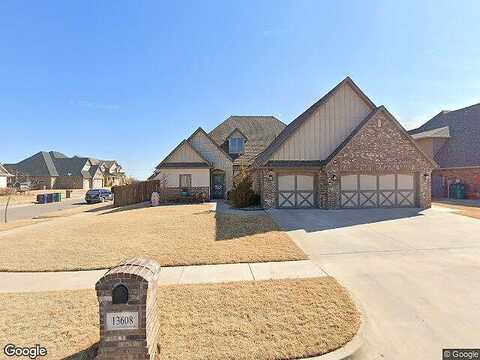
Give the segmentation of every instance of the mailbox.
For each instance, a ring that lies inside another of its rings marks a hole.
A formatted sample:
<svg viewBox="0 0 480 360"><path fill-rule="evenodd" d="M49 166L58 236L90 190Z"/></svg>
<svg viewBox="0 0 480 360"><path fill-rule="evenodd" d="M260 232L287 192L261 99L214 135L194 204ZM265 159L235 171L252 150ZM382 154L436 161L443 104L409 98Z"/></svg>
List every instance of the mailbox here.
<svg viewBox="0 0 480 360"><path fill-rule="evenodd" d="M158 279L160 271L160 265L155 261L144 258L131 258L123 261L105 273L96 284L96 289L99 305L100 327L100 340L96 360L126 360L155 359L160 349L158 342L159 332L159 312L157 304L157 297Z"/></svg>

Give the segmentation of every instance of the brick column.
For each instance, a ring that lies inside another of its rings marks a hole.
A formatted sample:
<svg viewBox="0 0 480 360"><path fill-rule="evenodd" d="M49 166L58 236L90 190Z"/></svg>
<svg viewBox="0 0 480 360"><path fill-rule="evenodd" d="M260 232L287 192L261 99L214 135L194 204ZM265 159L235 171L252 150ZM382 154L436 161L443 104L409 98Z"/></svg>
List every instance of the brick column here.
<svg viewBox="0 0 480 360"><path fill-rule="evenodd" d="M336 209L340 208L340 175L332 171L327 171L326 175L327 189L327 200L326 209ZM335 180L333 180L333 176L335 176Z"/></svg>
<svg viewBox="0 0 480 360"><path fill-rule="evenodd" d="M158 339L160 327L157 300L158 277L160 270L160 265L152 260L141 258L134 258L123 261L117 266L109 270L96 284L96 290L99 303L100 325L100 341L96 360L138 360L155 359L159 351Z"/></svg>
<svg viewBox="0 0 480 360"><path fill-rule="evenodd" d="M276 199L275 200L276 192L276 177L274 172L270 170L264 170L262 173L262 179L263 183L262 190L262 196L263 208L268 209L275 207Z"/></svg>
<svg viewBox="0 0 480 360"><path fill-rule="evenodd" d="M419 207L423 209L430 208L431 206L431 172L424 172L419 174ZM429 176L424 176L426 174Z"/></svg>

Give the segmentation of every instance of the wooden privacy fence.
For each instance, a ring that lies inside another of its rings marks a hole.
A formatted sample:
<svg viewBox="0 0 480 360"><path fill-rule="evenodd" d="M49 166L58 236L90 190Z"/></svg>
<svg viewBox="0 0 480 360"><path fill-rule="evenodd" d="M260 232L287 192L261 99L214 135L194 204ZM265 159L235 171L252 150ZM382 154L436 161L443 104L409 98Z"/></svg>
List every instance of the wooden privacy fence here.
<svg viewBox="0 0 480 360"><path fill-rule="evenodd" d="M150 200L153 192L161 192L161 180L150 180L148 181L139 182L127 185L119 186L114 186L112 190L114 194L114 206L122 206L134 204L144 202Z"/></svg>
<svg viewBox="0 0 480 360"><path fill-rule="evenodd" d="M124 206L143 202L150 201L153 192L159 192L160 203L197 202L207 201L209 197L209 188L207 187L174 188L166 187L161 180L150 180L122 186L114 186L112 190L114 194L114 206ZM182 194L185 190L186 195Z"/></svg>

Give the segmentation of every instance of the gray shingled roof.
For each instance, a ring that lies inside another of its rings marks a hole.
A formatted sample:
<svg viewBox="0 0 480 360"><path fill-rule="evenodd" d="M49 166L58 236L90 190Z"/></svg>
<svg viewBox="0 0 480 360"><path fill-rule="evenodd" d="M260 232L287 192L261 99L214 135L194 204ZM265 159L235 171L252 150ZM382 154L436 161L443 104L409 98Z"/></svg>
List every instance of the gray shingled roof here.
<svg viewBox="0 0 480 360"><path fill-rule="evenodd" d="M246 164L250 164L255 158L259 154L279 135L286 126L283 122L273 116L231 116L223 122L209 133L210 137L224 150L228 153L228 136L237 128L247 139L245 146L245 152L234 159L234 165Z"/></svg>
<svg viewBox="0 0 480 360"><path fill-rule="evenodd" d="M4 166L3 167L1 163L0 165L0 175L4 176L7 175L5 176L9 176L11 175Z"/></svg>
<svg viewBox="0 0 480 360"><path fill-rule="evenodd" d="M453 167L480 166L480 103L474 105L453 111L442 111L424 124L418 128L408 131L411 135L448 126L450 137L435 155L434 160L442 167Z"/></svg>
<svg viewBox="0 0 480 360"><path fill-rule="evenodd" d="M13 174L17 171L32 176L49 176L53 177L58 176L57 170L53 162L51 153L42 151L35 154L30 157L19 162L15 164L5 164L8 170Z"/></svg>
<svg viewBox="0 0 480 360"><path fill-rule="evenodd" d="M90 178L94 175L101 163L106 162L113 162L84 157L75 156L70 158L60 152L52 151L49 152L41 151L15 164L5 164L6 168L13 174L18 171L26 175L35 176L48 176L52 177L61 176L82 176L85 178ZM93 164L92 168L88 171L82 171L85 165L90 160Z"/></svg>

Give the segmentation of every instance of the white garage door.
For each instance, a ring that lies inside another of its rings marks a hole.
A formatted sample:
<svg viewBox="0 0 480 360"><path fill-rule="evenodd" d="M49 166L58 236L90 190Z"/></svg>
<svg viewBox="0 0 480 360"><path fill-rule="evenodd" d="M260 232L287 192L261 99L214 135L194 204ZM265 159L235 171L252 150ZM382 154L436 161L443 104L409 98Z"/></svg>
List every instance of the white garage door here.
<svg viewBox="0 0 480 360"><path fill-rule="evenodd" d="M278 175L278 206L281 208L309 208L314 207L314 175Z"/></svg>
<svg viewBox="0 0 480 360"><path fill-rule="evenodd" d="M415 186L413 174L392 174L378 175L357 174L353 175L347 175L341 176L341 208L394 207L415 207Z"/></svg>
<svg viewBox="0 0 480 360"><path fill-rule="evenodd" d="M102 188L103 186L103 179L93 179L93 188L95 189Z"/></svg>

